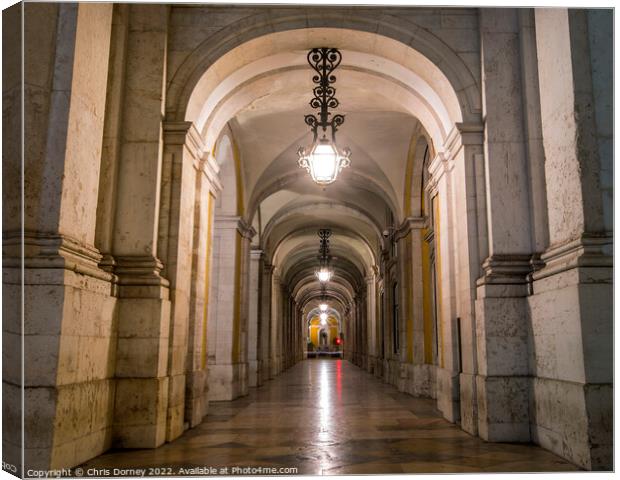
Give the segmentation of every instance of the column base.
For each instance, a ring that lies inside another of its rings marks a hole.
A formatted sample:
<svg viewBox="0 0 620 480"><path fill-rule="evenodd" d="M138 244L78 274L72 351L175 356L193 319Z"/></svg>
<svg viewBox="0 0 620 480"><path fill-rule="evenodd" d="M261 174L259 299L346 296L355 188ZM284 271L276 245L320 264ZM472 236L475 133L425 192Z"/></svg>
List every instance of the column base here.
<svg viewBox="0 0 620 480"><path fill-rule="evenodd" d="M209 401L228 401L247 394L247 383L243 378L246 372L247 364L243 363L237 363L235 364L215 364L209 365L209 373L208 380L209 384L208 395Z"/></svg>
<svg viewBox="0 0 620 480"><path fill-rule="evenodd" d="M594 470L611 470L613 466L613 386L609 384L581 384L553 379L533 378L532 383L533 411L532 416L532 440L549 450L587 469Z"/></svg>
<svg viewBox="0 0 620 480"><path fill-rule="evenodd" d="M436 372L437 406L444 418L453 423L457 423L460 419L459 382L459 377L458 373L441 368L437 368Z"/></svg>
<svg viewBox="0 0 620 480"><path fill-rule="evenodd" d="M169 376L169 384L170 388L168 401L167 416L166 441L171 441L177 438L183 433L184 429L185 397L185 387L186 379L185 374Z"/></svg>
<svg viewBox="0 0 620 480"><path fill-rule="evenodd" d="M461 373L459 377L460 397L460 408L461 428L468 433L475 436L478 436L478 413L477 398L476 375L473 374Z"/></svg>
<svg viewBox="0 0 620 480"><path fill-rule="evenodd" d="M406 372L406 378L403 391L411 395L418 397L435 398L435 368L433 365L425 364L405 364Z"/></svg>
<svg viewBox="0 0 620 480"><path fill-rule="evenodd" d="M197 370L188 373L186 380L185 413L185 420L189 423L189 427L192 428L200 424L203 420L208 410L208 395L207 370Z"/></svg>
<svg viewBox="0 0 620 480"><path fill-rule="evenodd" d="M487 441L500 442L527 442L531 441L529 419L529 387L530 377L506 376L487 376L477 375L476 380L476 392L478 403L478 432L480 437Z"/></svg>
<svg viewBox="0 0 620 480"><path fill-rule="evenodd" d="M157 448L166 441L168 394L169 377L160 378L117 378L115 405L115 422L113 431L114 445L120 448Z"/></svg>
<svg viewBox="0 0 620 480"><path fill-rule="evenodd" d="M261 384L260 379L261 374L260 361L256 360L250 360L248 363L248 387L256 387Z"/></svg>

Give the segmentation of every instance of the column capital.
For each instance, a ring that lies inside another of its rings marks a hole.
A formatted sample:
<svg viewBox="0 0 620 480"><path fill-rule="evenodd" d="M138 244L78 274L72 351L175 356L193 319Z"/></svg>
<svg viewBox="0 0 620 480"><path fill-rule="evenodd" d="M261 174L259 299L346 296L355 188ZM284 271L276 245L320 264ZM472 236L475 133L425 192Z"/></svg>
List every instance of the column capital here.
<svg viewBox="0 0 620 480"><path fill-rule="evenodd" d="M573 268L582 267L607 268L613 267L613 237L611 234L603 233L601 234L583 234L578 238L549 248L546 252L541 255L540 260L544 263L544 267L538 270L531 275L535 281Z"/></svg>
<svg viewBox="0 0 620 480"><path fill-rule="evenodd" d="M420 230L426 227L426 217L421 217L407 216L397 228L395 232L394 239L397 241L405 237L413 230Z"/></svg>
<svg viewBox="0 0 620 480"><path fill-rule="evenodd" d="M133 256L115 256L114 273L118 276L119 296L123 298L151 298L168 299L169 293L169 282L166 278L162 277L160 273L163 268L163 264L158 258L147 255L142 256L138 255Z"/></svg>
<svg viewBox="0 0 620 480"><path fill-rule="evenodd" d="M259 261L262 259L264 252L263 250L257 247L251 247L250 252L251 259L255 261Z"/></svg>
<svg viewBox="0 0 620 480"><path fill-rule="evenodd" d="M489 257L483 262L482 267L484 275L476 281L480 297L486 297L525 296L527 292L528 275L532 272L532 256L527 254L496 254Z"/></svg>
<svg viewBox="0 0 620 480"><path fill-rule="evenodd" d="M101 268L100 264L103 257L99 250L71 236L59 233L50 234L41 232L25 231L23 235L23 260L25 268L61 268L106 281L113 281L114 277L110 272ZM4 267L19 267L21 262L22 234L18 231L13 232L6 232L3 239L3 248L5 253L3 263Z"/></svg>
<svg viewBox="0 0 620 480"><path fill-rule="evenodd" d="M435 156L430 162L428 168L429 175L429 179L428 183L431 190L436 190L439 182L446 172L450 171L449 164L449 153L442 152L438 152Z"/></svg>
<svg viewBox="0 0 620 480"><path fill-rule="evenodd" d="M484 124L481 119L479 122L457 122L447 136L443 146L443 150L448 153L450 157L454 157L463 146L482 146L484 142Z"/></svg>
<svg viewBox="0 0 620 480"><path fill-rule="evenodd" d="M246 222L244 218L239 216L233 215L216 215L214 220L215 228L220 229L236 229L244 238L251 239L256 233L255 229L250 225Z"/></svg>
<svg viewBox="0 0 620 480"><path fill-rule="evenodd" d="M164 121L162 125L165 145L171 145L186 146L192 155L196 158L202 157L205 147L201 135L194 125L194 123L189 121Z"/></svg>

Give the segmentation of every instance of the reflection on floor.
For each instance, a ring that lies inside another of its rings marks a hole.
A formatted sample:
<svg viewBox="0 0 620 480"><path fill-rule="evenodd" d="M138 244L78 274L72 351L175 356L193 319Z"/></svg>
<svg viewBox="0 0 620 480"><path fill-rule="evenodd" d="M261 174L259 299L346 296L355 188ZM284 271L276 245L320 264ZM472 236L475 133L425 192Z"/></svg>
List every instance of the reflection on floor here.
<svg viewBox="0 0 620 480"><path fill-rule="evenodd" d="M487 443L469 435L440 417L431 400L414 398L401 393L348 362L340 360L317 359L301 362L277 378L252 391L249 396L230 402L212 403L206 421L177 440L154 450L121 451L108 453L90 461L83 467L172 467L175 475L180 467L296 467L299 474L332 474L434 472L462 472L567 471L578 470L575 466L551 453L533 445Z"/></svg>

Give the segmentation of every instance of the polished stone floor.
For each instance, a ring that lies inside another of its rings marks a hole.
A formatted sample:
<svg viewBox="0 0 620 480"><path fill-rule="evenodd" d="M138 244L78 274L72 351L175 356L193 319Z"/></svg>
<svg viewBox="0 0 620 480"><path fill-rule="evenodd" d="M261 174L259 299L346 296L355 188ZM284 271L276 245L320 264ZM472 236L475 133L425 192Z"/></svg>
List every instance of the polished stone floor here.
<svg viewBox="0 0 620 480"><path fill-rule="evenodd" d="M299 474L360 474L432 472L516 472L569 471L578 470L574 465L534 445L487 443L466 433L440 417L431 400L414 398L402 393L348 362L340 360L317 359L301 362L243 398L229 402L211 403L209 413L204 423L189 431L175 441L154 450L112 451L88 462L83 468L170 467L163 474L189 473L178 469L198 467L193 473L205 473L204 467L229 467L228 473L234 473L231 467L296 467Z"/></svg>

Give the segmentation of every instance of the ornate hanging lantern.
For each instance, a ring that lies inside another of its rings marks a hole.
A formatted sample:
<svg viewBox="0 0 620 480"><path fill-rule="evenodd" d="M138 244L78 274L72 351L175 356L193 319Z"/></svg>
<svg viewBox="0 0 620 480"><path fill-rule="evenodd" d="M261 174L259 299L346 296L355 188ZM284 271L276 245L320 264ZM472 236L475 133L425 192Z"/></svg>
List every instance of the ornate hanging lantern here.
<svg viewBox="0 0 620 480"><path fill-rule="evenodd" d="M320 239L319 257L318 255L319 263L319 268L314 272L320 282L325 283L329 281L333 274L329 264L330 264L331 257L329 254L329 237L331 234L331 230L327 229L321 229L317 232Z"/></svg>
<svg viewBox="0 0 620 480"><path fill-rule="evenodd" d="M316 114L309 114L304 117L305 123L309 125L313 134L313 144L307 148L301 146L298 150L298 164L300 168L305 168L310 174L314 182L323 186L333 183L336 179L339 172L350 165L351 150L347 147L341 150L336 145L336 132L339 126L343 124L345 119L344 115L338 114L330 118L329 108L335 109L339 104L335 96L336 89L331 85L336 82L336 77L332 74L341 62L342 56L338 48L312 48L307 55L308 64L318 73L311 78L316 85L313 90L314 97L310 102L311 107L319 110L318 118ZM318 130L320 126L321 132L320 139ZM328 138L328 128L331 132Z"/></svg>
<svg viewBox="0 0 620 480"><path fill-rule="evenodd" d="M328 306L327 301L326 288L324 282L321 286L321 294L319 307L319 311L322 313L326 313L329 308L329 304Z"/></svg>

